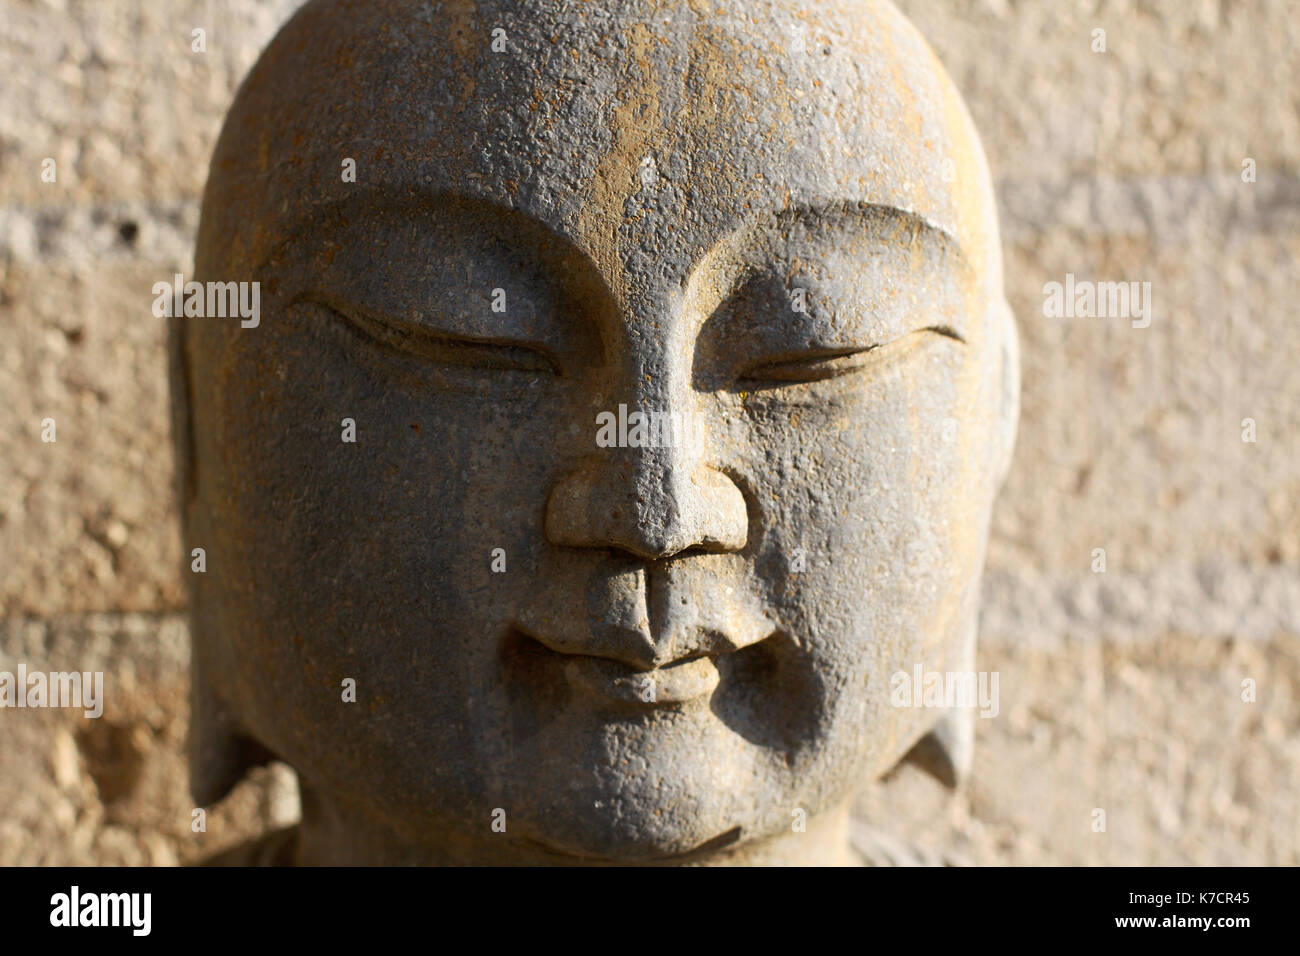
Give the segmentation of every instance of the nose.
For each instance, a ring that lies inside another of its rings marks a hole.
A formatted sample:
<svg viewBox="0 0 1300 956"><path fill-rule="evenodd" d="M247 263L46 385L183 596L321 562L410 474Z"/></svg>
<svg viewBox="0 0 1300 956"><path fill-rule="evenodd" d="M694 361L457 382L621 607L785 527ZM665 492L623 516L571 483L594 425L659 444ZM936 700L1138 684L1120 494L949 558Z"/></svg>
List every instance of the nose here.
<svg viewBox="0 0 1300 956"><path fill-rule="evenodd" d="M680 448L672 447L607 448L586 458L556 484L548 498L545 527L548 540L557 545L617 549L645 560L655 560L690 551L723 552L742 549L747 541L748 517L745 496L731 478Z"/></svg>

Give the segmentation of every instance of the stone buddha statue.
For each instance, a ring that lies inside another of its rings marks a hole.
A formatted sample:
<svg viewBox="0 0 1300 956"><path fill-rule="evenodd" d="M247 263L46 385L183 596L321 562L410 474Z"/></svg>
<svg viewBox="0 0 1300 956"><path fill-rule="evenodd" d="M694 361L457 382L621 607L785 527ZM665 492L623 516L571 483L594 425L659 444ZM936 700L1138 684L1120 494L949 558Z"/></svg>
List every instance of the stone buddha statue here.
<svg viewBox="0 0 1300 956"><path fill-rule="evenodd" d="M193 632L192 790L200 805L219 801L251 766L278 758L299 774L302 823L240 852L240 861L308 864L676 864L852 863L849 805L856 790L911 756L952 782L970 760L971 712L891 702L891 674L973 671L980 578L991 508L1011 453L1017 416L1016 330L1003 294L994 196L981 148L965 106L923 39L886 1L631 0L617 3L312 0L278 34L241 87L218 141L203 202L195 276L206 282L259 282L260 322L194 316L172 320L172 375L185 549L204 548L204 573L190 573Z"/></svg>

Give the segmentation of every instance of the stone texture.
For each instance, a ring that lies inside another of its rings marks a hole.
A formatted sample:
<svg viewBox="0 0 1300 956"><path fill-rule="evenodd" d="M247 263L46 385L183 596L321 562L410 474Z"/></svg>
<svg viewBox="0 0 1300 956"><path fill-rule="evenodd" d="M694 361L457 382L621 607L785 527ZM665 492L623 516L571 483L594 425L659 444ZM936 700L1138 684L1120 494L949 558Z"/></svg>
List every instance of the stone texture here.
<svg viewBox="0 0 1300 956"><path fill-rule="evenodd" d="M143 201L171 202L181 197L197 198L202 189L215 136L233 91L276 28L299 5L293 0L261 2L187 0L163 5L140 2L100 4L78 0L6 0L3 7L6 40L0 51L0 75L5 76L7 108L0 120L0 155L4 170L5 202L43 209L54 205ZM45 157L55 158L59 173L58 185L43 183L38 172ZM206 29L206 52L192 52L192 30Z"/></svg>
<svg viewBox="0 0 1300 956"><path fill-rule="evenodd" d="M148 292L157 273L126 255L87 256L87 264L12 262L4 273L2 293L15 309L3 362L7 380L25 383L6 398L0 453L7 465L0 472L0 546L7 556L2 579L5 613L41 615L105 609L156 611L180 602L180 551L171 496L166 382L157 376L158 365L165 360L165 326L150 314ZM56 441L42 442L42 420L54 419Z"/></svg>
<svg viewBox="0 0 1300 956"><path fill-rule="evenodd" d="M1018 641L1000 642L984 632L981 665L1000 672L1001 711L996 718L977 720L975 764L968 786L954 797L908 765L863 794L857 805L859 819L892 829L896 837L926 851L978 864L1156 866L1195 865L1297 865L1300 830L1300 657L1295 640L1253 643L1181 632L1135 644L1075 640L1058 649L1023 648ZM1257 681L1257 703L1241 701L1241 680ZM1106 811L1105 832L1093 832L1094 809Z"/></svg>
<svg viewBox="0 0 1300 956"><path fill-rule="evenodd" d="M1113 2L1063 6L1049 1L901 2L966 97L998 182L1009 296L1021 327L1024 389L1017 459L995 515L980 665L1033 692L979 727L971 788L953 799L908 768L863 798L865 819L897 821L899 834L980 862L1297 862L1295 652L1300 595L1300 346L1294 264L1300 254L1300 27L1289 2ZM114 698L105 741L78 739L81 721L53 712L0 713L0 862L185 862L208 851L190 836L182 747L186 717L181 564L171 483L163 328L149 313L151 282L190 269L198 200L216 132L241 76L296 3L1 2L0 91L0 320L8 333L0 367L0 656L34 666L61 648L81 668L91 652L114 674L149 671ZM1157 312L1148 330L1118 320L1045 320L1041 286L1065 276L1152 281ZM250 781L209 824L212 849L294 816L285 784ZM1233 703L1225 663L1278 676L1278 689L1252 705ZM210 19L207 54L189 52L190 29ZM1108 834L1089 832L1090 807L1108 807ZM39 442L40 418L58 419L58 444ZM1240 418L1258 420L1258 442L1240 442ZM59 182L41 183L40 160L57 158ZM1107 575L1088 571L1095 547L1107 549ZM1258 183L1240 182L1243 157L1258 161ZM1091 52L1090 31L1106 28L1108 53Z"/></svg>
<svg viewBox="0 0 1300 956"><path fill-rule="evenodd" d="M93 614L56 616L48 621L11 619L0 628L0 670L14 672L21 662L31 670L104 671L104 713L99 719L86 719L79 710L4 710L5 747L0 752L5 812L0 817L0 865L170 865L194 862L235 845L266 828L291 824L297 817L297 788L292 772L282 766L257 771L223 805L207 814L202 833L195 830L194 804L188 790L185 749L189 684L188 625L177 615Z"/></svg>
<svg viewBox="0 0 1300 956"><path fill-rule="evenodd" d="M904 0L898 4L928 40L961 89L984 140L991 166L1001 180L1020 183L1046 179L1055 182L1105 175L1127 179L1239 172L1243 157L1256 158L1263 179L1296 173L1300 146L1300 91L1294 82L1300 28L1285 1L1225 2L1218 0L1092 0L1062 5L1040 0L981 0L955 7L944 0ZM1092 53L1092 30L1106 30L1106 53Z"/></svg>
<svg viewBox="0 0 1300 956"><path fill-rule="evenodd" d="M1005 306L993 187L959 96L912 26L881 2L631 0L613 6L452 0L427 28L425 4L314 0L273 40L227 114L204 195L196 276L261 281L263 326L251 337L235 322L183 320L172 327L187 539L206 545L213 573L192 576L197 797L217 800L261 751L280 755L299 771L304 813L294 857L306 863L847 860L849 800L862 780L888 771L942 720L933 710L890 707L877 673L922 652L934 663L969 668L989 513L1011 455L1018 403L1014 324ZM616 441L593 428L614 408L691 421L683 442ZM947 730L949 765L965 767L965 730ZM340 443L338 415L356 416L356 448ZM355 676L359 706L341 706L337 686ZM339 176L340 156L356 156L358 184ZM514 567L485 568L489 545ZM513 305L488 310L495 285ZM506 33L490 50L471 39ZM791 33L811 34L791 56Z"/></svg>

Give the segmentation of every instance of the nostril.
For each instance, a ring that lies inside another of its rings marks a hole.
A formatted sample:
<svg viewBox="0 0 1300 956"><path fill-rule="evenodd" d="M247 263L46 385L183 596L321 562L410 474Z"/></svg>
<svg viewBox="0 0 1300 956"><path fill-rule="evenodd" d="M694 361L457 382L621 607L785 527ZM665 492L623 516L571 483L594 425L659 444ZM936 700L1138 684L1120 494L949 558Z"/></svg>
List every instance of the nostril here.
<svg viewBox="0 0 1300 956"><path fill-rule="evenodd" d="M680 558L711 554L725 553L735 549L720 544L698 543L674 552L669 557L676 558Z"/></svg>

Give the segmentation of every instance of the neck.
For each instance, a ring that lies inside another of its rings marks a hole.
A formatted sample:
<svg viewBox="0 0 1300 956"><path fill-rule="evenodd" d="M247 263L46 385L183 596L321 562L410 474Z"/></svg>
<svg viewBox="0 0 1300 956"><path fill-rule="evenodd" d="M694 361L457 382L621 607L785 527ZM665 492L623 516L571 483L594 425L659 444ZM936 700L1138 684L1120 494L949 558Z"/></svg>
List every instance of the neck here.
<svg viewBox="0 0 1300 956"><path fill-rule="evenodd" d="M302 794L303 817L297 833L293 862L302 865L553 865L628 865L631 861L572 856L501 832L477 839L440 835L436 841L415 840L377 822L371 814L364 814L304 788ZM808 820L805 832L789 831L716 849L704 848L679 857L644 861L643 866L792 866L853 865L849 839L849 814L847 801Z"/></svg>

